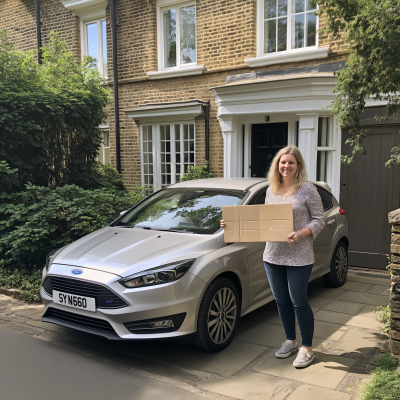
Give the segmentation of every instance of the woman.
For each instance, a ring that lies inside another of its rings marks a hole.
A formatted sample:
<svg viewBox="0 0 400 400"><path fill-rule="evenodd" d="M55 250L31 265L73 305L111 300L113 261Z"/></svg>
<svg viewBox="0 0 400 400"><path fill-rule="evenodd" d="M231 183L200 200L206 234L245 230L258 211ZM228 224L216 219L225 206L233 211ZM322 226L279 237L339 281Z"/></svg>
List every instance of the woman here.
<svg viewBox="0 0 400 400"><path fill-rule="evenodd" d="M323 209L321 199L314 185L306 181L306 172L304 160L298 148L293 145L280 150L272 161L268 176L270 186L267 190L265 204L292 203L294 230L288 237L288 242L267 242L263 258L265 268L272 291L275 298L286 335L286 340L275 354L279 358L286 358L297 352L297 356L293 364L297 368L305 367L312 363L315 358L312 349L312 343L314 328L314 318L312 310L307 300L307 288L314 261L313 241L325 225ZM295 319L295 309L302 337L302 346L299 351L296 340ZM221 228L226 225L221 219Z"/></svg>

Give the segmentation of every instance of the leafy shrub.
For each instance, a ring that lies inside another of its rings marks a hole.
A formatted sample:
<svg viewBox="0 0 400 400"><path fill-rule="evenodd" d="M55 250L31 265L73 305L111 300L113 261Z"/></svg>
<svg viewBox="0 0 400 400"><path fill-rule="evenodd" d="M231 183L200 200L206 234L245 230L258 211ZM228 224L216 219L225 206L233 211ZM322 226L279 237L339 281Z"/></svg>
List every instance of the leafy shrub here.
<svg viewBox="0 0 400 400"><path fill-rule="evenodd" d="M41 270L28 271L24 270L12 270L0 268L0 286L8 288L15 288L23 291L23 296L26 301L31 302L41 302L40 293L41 277L42 275Z"/></svg>
<svg viewBox="0 0 400 400"><path fill-rule="evenodd" d="M105 164L97 163L93 167L93 172L94 178L97 182L97 186L101 188L105 188L111 190L123 191L126 192L125 184L117 170L109 164Z"/></svg>
<svg viewBox="0 0 400 400"><path fill-rule="evenodd" d="M52 250L66 245L93 231L105 226L118 217L120 212L130 208L145 197L144 191L138 190L132 194L104 189L85 190L75 185L67 185L55 188L35 186L28 183L26 190L18 193L8 194L4 192L0 194L1 201L0 206L0 265L13 267L33 269L42 267L47 253Z"/></svg>
<svg viewBox="0 0 400 400"><path fill-rule="evenodd" d="M212 178L213 174L209 172L208 168L208 164L206 161L205 164L201 166L188 166L187 171L180 179L180 182L199 179L203 179Z"/></svg>
<svg viewBox="0 0 400 400"><path fill-rule="evenodd" d="M1 186L2 191L13 192L24 190L24 185L29 182L39 186L59 186L67 184L76 184L85 188L95 188L98 183L93 171L101 139L99 127L107 118L106 106L111 98L111 91L103 85L104 80L95 67L96 61L90 57L85 57L82 62L77 63L72 53L66 51L66 46L55 33L51 34L48 44L43 47L43 62L40 66L35 60L34 52L24 53L14 50L12 44L7 39L5 31L0 31L0 160L4 160L12 171L18 168L18 174Z"/></svg>

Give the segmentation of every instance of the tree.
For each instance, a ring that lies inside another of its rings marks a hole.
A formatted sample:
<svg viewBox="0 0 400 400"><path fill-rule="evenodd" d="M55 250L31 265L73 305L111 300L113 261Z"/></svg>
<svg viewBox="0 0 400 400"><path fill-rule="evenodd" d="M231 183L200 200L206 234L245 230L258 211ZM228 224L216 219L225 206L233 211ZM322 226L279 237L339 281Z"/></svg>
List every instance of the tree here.
<svg viewBox="0 0 400 400"><path fill-rule="evenodd" d="M101 141L99 126L107 119L106 106L112 96L109 89L104 86L104 80L97 70L95 58L87 57L80 63L76 62L72 53L66 51L66 44L60 40L56 33L51 34L48 44L42 48L42 66L36 63L33 52L23 53L15 50L7 39L5 31L0 31L0 158L10 170L18 170L17 178L12 181L4 174L7 184L2 190L13 191L23 190L25 184L29 183L40 186L53 187L69 184L75 184L84 188L98 187L98 180L93 172L95 168L97 154Z"/></svg>
<svg viewBox="0 0 400 400"><path fill-rule="evenodd" d="M353 148L350 156L342 156L342 162L348 164L352 162L356 153L366 154L364 139L371 134L371 129L359 128L360 114L365 110L365 100L370 97L380 101L384 100L388 102L385 115L375 119L385 121L392 117L399 117L400 111L400 99L398 95L400 91L400 0L320 0L318 15L327 15L327 24L322 31L341 41L349 43L350 54L345 67L338 72L338 82L335 89L337 96L332 105L333 112L338 114L338 118L342 127L349 129L353 136L345 142ZM393 147L391 156L385 165L389 167L400 164L400 146Z"/></svg>

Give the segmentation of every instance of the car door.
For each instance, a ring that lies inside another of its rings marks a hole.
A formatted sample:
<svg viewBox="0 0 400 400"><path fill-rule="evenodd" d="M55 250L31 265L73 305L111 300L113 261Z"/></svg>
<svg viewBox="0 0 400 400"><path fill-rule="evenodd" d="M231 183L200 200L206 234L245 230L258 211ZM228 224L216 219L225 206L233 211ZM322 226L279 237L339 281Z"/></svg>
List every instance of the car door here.
<svg viewBox="0 0 400 400"><path fill-rule="evenodd" d="M245 243L247 246L247 256L249 279L249 305L253 304L270 294L271 290L264 267L263 260L263 254L265 247L265 242L255 242L253 243ZM265 199L267 187L266 187L257 192L257 193L247 205L254 205L265 204Z"/></svg>
<svg viewBox="0 0 400 400"><path fill-rule="evenodd" d="M319 185L315 185L321 198L324 210L325 226L323 229L314 241L314 246L315 262L313 268L313 273L325 267L329 263L331 251L334 244L337 230L337 211L334 207L333 195Z"/></svg>

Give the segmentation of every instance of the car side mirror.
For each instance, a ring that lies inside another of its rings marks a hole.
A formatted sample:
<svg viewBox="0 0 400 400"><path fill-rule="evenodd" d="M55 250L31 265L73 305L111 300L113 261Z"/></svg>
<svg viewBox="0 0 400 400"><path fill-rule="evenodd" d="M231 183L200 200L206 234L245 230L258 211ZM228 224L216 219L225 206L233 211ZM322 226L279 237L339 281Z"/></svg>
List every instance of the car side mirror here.
<svg viewBox="0 0 400 400"><path fill-rule="evenodd" d="M120 212L120 216L122 216L129 210L125 210Z"/></svg>

